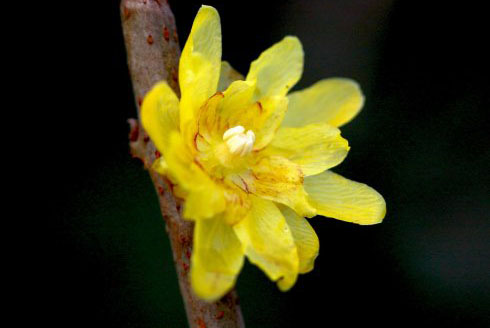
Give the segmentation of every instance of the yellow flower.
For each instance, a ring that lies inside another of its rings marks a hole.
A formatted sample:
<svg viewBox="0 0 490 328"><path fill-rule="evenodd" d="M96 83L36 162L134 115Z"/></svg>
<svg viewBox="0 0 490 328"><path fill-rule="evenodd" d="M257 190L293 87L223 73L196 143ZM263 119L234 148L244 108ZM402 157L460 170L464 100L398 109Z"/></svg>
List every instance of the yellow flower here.
<svg viewBox="0 0 490 328"><path fill-rule="evenodd" d="M183 217L195 221L194 246L191 262L191 282L196 295L207 300L217 300L233 287L245 257L262 269L271 280L276 281L280 290L287 290L293 286L299 274L311 271L319 249L318 237L305 218L320 215L360 224L375 224L381 222L386 212L384 198L370 187L344 178L328 170L343 161L349 149L348 142L341 137L338 127L350 121L360 110L363 104L363 96L357 84L349 79L334 78L323 80L304 90L287 94L300 78L303 68L303 51L300 41L295 37L289 36L262 53L252 64L245 79L235 72L228 63L221 61L221 30L219 16L214 7L202 6L198 13L180 59L179 76L181 95L180 100L165 82L158 83L145 97L141 112L143 126L163 156L153 164L153 169L166 176L176 184L175 193L185 199Z"/></svg>

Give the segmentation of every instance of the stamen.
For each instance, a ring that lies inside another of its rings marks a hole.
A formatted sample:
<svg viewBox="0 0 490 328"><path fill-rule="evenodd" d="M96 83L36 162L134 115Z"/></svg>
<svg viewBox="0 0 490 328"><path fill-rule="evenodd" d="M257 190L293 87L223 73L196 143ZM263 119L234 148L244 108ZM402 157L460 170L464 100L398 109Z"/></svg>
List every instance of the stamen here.
<svg viewBox="0 0 490 328"><path fill-rule="evenodd" d="M237 126L227 130L223 135L223 139L226 143L231 153L241 155L239 156L244 156L252 151L255 139L255 135L253 131L249 130L244 134L245 130L243 126Z"/></svg>

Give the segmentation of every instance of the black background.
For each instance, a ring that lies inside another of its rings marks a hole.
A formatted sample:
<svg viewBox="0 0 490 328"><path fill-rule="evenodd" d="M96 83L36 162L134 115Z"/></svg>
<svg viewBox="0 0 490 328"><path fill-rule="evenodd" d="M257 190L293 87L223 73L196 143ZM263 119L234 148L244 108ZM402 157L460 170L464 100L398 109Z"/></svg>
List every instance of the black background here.
<svg viewBox="0 0 490 328"><path fill-rule="evenodd" d="M488 54L483 51L488 41L488 21L482 9L468 3L373 0L338 1L209 1L221 14L223 34L223 58L244 74L253 58L286 35L297 35L303 42L305 53L305 74L295 89L301 89L323 78L335 76L351 77L361 83L367 102L359 117L341 129L352 147L348 158L334 171L375 188L386 198L388 213L382 225L362 227L325 218L310 220L320 238L321 247L314 271L301 277L291 292L281 293L261 271L247 263L238 280L237 286L247 327L294 327L431 325L437 327L481 327L490 325L489 214L489 126L484 114L489 110ZM34 269L43 280L43 317L54 326L125 327L184 327L186 322L168 242L150 179L139 163L128 155L126 118L136 116L120 26L118 0L87 3L73 3L52 14L48 37L57 44L49 74L61 73L52 92L45 92L42 100L49 104L51 126L47 132L54 139L45 150L49 166L43 175L49 176L49 234L43 242L49 248ZM182 47L201 1L170 1L177 23Z"/></svg>

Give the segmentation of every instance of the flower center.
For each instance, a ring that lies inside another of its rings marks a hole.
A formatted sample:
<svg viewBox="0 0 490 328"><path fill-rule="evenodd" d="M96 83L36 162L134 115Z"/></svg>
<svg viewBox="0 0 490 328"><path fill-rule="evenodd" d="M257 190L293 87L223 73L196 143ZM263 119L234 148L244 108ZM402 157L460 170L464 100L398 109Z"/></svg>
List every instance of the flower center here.
<svg viewBox="0 0 490 328"><path fill-rule="evenodd" d="M242 156L246 155L252 151L255 139L255 135L253 131L249 130L245 133L244 127L239 125L229 129L223 134L223 139L228 147L229 151L233 154Z"/></svg>

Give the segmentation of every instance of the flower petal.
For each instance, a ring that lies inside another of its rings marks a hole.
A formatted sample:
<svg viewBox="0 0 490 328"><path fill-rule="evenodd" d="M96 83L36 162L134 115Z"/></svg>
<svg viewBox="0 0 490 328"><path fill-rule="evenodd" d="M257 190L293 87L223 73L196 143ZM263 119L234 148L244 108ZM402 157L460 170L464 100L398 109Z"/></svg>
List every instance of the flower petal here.
<svg viewBox="0 0 490 328"><path fill-rule="evenodd" d="M251 262L260 267L272 281L281 281L280 288L283 290L289 289L295 282L297 275L299 262L297 251L291 231L288 226L284 217L273 202L265 200L252 196L252 207L247 217L237 224L233 226L236 233L245 248L245 253Z"/></svg>
<svg viewBox="0 0 490 328"><path fill-rule="evenodd" d="M223 212L226 206L223 190L203 171L199 163L195 161L185 145L183 139L179 133L171 133L169 145L165 150L165 159L167 163L168 171L172 177L188 194L184 206L184 210L183 214L184 218L197 220L200 219L210 218L219 213Z"/></svg>
<svg viewBox="0 0 490 328"><path fill-rule="evenodd" d="M307 273L314 269L314 262L319 252L319 240L314 230L306 219L297 215L293 210L281 205L280 209L285 218L288 225L291 230L298 252L299 262L299 273Z"/></svg>
<svg viewBox="0 0 490 328"><path fill-rule="evenodd" d="M235 224L245 218L249 211L251 207L251 202L250 198L247 193L231 182L227 179L225 179L225 187L226 209L224 215L223 215L226 222L231 225Z"/></svg>
<svg viewBox="0 0 490 328"><path fill-rule="evenodd" d="M226 223L220 215L209 220L200 220L196 222L194 231L193 252L191 262L191 282L194 292L201 298L210 301L214 301L220 298L230 290L234 285L238 274L243 266L244 258L244 250L232 227Z"/></svg>
<svg viewBox="0 0 490 328"><path fill-rule="evenodd" d="M222 61L221 66L220 76L218 86L218 91L223 91L227 89L231 83L237 80L244 80L244 76L233 68L227 61Z"/></svg>
<svg viewBox="0 0 490 328"><path fill-rule="evenodd" d="M194 123L197 111L204 102L216 92L220 74L221 60L221 28L219 14L213 7L206 6L202 6L196 16L190 33L181 55L179 67L179 81L181 92L181 131L191 130L195 127L184 127L190 123Z"/></svg>
<svg viewBox="0 0 490 328"><path fill-rule="evenodd" d="M259 100L266 96L284 96L299 80L303 71L303 66L304 56L302 46L298 38L290 36L287 36L282 40L263 52L251 65L246 80L256 82L255 100Z"/></svg>
<svg viewBox="0 0 490 328"><path fill-rule="evenodd" d="M173 91L166 82L159 82L148 92L143 101L141 108L141 120L144 128L159 151L163 154L168 144L170 132L171 133L179 130L179 100Z"/></svg>
<svg viewBox="0 0 490 328"><path fill-rule="evenodd" d="M330 217L345 221L364 225L368 225L380 223L383 219L386 213L386 205L382 196L372 188L364 184L352 181L330 171L326 171L318 175L305 178L304 185L309 197L311 205L317 209L319 215Z"/></svg>
<svg viewBox="0 0 490 328"><path fill-rule="evenodd" d="M306 192L303 187L303 183L304 177L298 165L280 156L271 156L267 157L263 157L255 164L251 168L251 170L239 175L235 182L248 192L269 200L284 204L292 208L300 215L310 217L316 214L315 209L309 204Z"/></svg>
<svg viewBox="0 0 490 328"><path fill-rule="evenodd" d="M270 143L279 127L287 110L287 98L282 96L272 96L262 98L261 100L253 103L246 107L244 106L236 107L237 103L239 99L231 99L223 103L223 113L222 118L225 123L224 128L229 127L233 127L239 125L243 126L247 130L252 130L255 135L255 141L253 149L258 150L262 149ZM239 98L238 95L232 98ZM249 90L243 90L244 93ZM225 101L227 99L225 93Z"/></svg>
<svg viewBox="0 0 490 328"><path fill-rule="evenodd" d="M354 118L360 111L364 103L364 97L358 84L353 80L342 78L330 78L318 82L306 89L291 93L288 97L289 99L289 107L283 122L283 126L298 127L313 123L324 122L336 127L342 126Z"/></svg>
<svg viewBox="0 0 490 328"><path fill-rule="evenodd" d="M340 130L325 123L320 123L316 124L312 124L298 128L280 128L271 143L265 150L268 154L274 154L282 156L299 165L304 175L307 176L318 174L341 163L346 156L349 150L348 142L340 134Z"/></svg>
<svg viewBox="0 0 490 328"><path fill-rule="evenodd" d="M268 96L263 98L259 101L254 101L253 96L255 88L255 83L248 81L238 81L233 82L223 93L219 92L208 100L209 104L213 98L222 98L222 101L213 107L205 105L200 109L199 126L200 133L205 128L209 131L213 131L214 137L221 140L224 132L230 128L240 125L247 130L253 130L255 137L254 150L262 149L271 141L280 125L287 109L287 105L288 99L283 96Z"/></svg>

